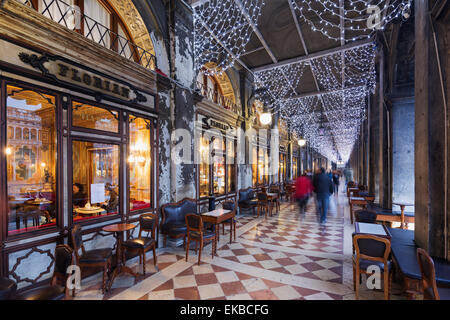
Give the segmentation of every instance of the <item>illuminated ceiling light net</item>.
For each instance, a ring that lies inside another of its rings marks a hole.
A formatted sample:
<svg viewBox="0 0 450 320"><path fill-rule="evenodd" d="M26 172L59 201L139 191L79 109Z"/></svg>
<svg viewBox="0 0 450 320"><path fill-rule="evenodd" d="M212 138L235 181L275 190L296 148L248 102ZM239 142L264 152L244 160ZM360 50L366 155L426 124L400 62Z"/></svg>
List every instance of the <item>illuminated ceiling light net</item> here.
<svg viewBox="0 0 450 320"><path fill-rule="evenodd" d="M334 162L341 160L348 161L359 134L360 127L366 116L367 96L374 91L376 84L375 57L375 47L372 43L364 46L348 50L327 56L311 59L310 61L288 65L255 73L255 87L262 89L257 98L274 111L279 111L281 119L286 122L290 129L307 140L310 146L327 158ZM307 96L298 98L295 90L301 83L307 63L309 63L316 77L322 93L317 95Z"/></svg>
<svg viewBox="0 0 450 320"><path fill-rule="evenodd" d="M195 64L196 71L200 70L203 65L212 61L218 66L208 71L210 75L215 74L222 73L234 64L235 60L239 58L243 53L253 31L252 27L249 23L248 18L256 25L261 14L261 9L264 5L264 0L240 0L241 8L237 5L236 0L209 0L194 8L194 42ZM244 16L244 11L248 16Z"/></svg>
<svg viewBox="0 0 450 320"><path fill-rule="evenodd" d="M289 0L292 4L295 12L300 21L305 21L313 31L322 33L324 36L337 41L353 41L365 38L369 38L378 30L383 30L388 23L394 19L407 14L411 9L411 0L344 0L340 1L336 0Z"/></svg>

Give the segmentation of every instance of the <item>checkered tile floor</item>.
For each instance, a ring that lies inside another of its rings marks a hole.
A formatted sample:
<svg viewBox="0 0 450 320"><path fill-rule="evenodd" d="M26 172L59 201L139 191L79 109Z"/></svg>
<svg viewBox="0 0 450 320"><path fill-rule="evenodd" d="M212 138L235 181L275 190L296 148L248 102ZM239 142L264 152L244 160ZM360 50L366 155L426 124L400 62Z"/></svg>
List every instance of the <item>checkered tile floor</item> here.
<svg viewBox="0 0 450 320"><path fill-rule="evenodd" d="M341 295L327 294L319 291L293 286L287 285L274 281L258 278L247 274L234 271L214 265L205 264L200 266L195 265L182 272L173 279L170 280L141 297L140 299L175 300L173 299L206 300L212 299L231 300L273 300L332 299L342 299Z"/></svg>
<svg viewBox="0 0 450 320"><path fill-rule="evenodd" d="M98 274L82 280L82 289L76 294L76 299L143 299L162 300L187 299L192 300L221 299L225 300L310 299L318 300L331 299L354 299L351 259L351 237L352 227L345 223L344 214L348 214L347 198L343 195L331 197L328 223L320 226L313 199L309 202L304 215L300 215L296 203L282 202L281 212L267 219L254 217L251 213L238 215L236 241L229 243L229 226L225 227L225 235L221 234L216 257L211 258L211 245L206 245L201 258L202 264L197 266L197 256L192 250L186 263L184 248L161 248L157 250L158 258L158 269L154 269L152 255L148 255L146 276L140 276L136 279L127 275L122 275L116 279L112 286L112 290L103 296L100 289L101 275ZM360 299L383 299L383 291L369 291L361 286ZM136 257L126 263L137 272L143 272ZM402 298L399 290L394 283L393 299Z"/></svg>

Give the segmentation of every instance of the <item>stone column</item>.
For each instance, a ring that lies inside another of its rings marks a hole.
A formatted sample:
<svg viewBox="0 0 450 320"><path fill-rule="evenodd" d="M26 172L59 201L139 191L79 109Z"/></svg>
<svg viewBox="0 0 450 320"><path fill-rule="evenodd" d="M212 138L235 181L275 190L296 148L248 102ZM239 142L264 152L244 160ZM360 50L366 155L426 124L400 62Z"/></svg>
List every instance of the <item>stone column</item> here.
<svg viewBox="0 0 450 320"><path fill-rule="evenodd" d="M420 45L415 47L415 199L415 240L420 247L424 248L434 257L448 258L448 189L447 185L448 177L448 147L445 135L447 122L446 115L448 111L444 108L449 103L448 96L444 99L444 93L448 92L449 84L444 82L450 76L450 68L448 54L449 47L449 28L448 24L449 12L448 8L437 17L430 19L429 10L430 12L429 2L424 0L416 0L415 5L415 43ZM434 39L432 22L435 26L437 43ZM439 60L437 57L436 46L439 53Z"/></svg>

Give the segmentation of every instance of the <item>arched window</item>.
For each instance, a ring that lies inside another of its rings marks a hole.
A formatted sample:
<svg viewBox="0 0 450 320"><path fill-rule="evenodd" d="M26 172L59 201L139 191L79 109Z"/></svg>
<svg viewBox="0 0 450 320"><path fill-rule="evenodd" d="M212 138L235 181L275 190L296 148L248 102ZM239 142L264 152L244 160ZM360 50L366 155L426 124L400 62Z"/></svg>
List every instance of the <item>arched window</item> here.
<svg viewBox="0 0 450 320"><path fill-rule="evenodd" d="M20 127L16 127L15 132L15 139L19 139L18 140L22 139L22 129Z"/></svg>
<svg viewBox="0 0 450 320"><path fill-rule="evenodd" d="M202 70L197 77L198 88L199 87L200 87L202 92L203 93L201 94L217 104L219 101L219 96L223 95L221 88L217 80L212 76L206 75L203 70Z"/></svg>

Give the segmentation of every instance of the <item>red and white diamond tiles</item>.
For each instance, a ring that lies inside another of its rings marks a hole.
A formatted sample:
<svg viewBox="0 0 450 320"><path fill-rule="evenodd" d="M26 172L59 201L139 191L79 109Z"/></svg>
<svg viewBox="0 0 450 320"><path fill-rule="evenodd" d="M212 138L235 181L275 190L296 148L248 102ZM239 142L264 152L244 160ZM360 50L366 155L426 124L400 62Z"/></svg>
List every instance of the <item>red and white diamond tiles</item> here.
<svg viewBox="0 0 450 320"><path fill-rule="evenodd" d="M344 210L348 210L345 199L340 197L331 198L330 214L326 225L322 226L317 222L314 201L309 202L305 215L300 215L295 204L282 203L280 213L267 219L244 215L238 217L236 241L229 245L228 226L225 235L221 234L216 258L211 258L211 245L206 246L202 255L202 264L197 266L197 255L191 250L188 263L184 260L185 252L182 248L158 248L158 271L154 268L152 256L148 254L147 268L148 274L144 277L140 276L136 281L132 276L124 275L116 279L110 292L103 297L100 290L101 275L96 275L82 281L82 290L77 293L76 299L190 299L225 299L229 300L266 299L313 299L317 300L330 299L354 299L351 270L351 252L349 256L348 241L344 241L344 237L351 239L351 226L344 226ZM138 272L142 272L142 267L137 265L137 258L126 263ZM366 297L373 298L373 294L369 293Z"/></svg>

